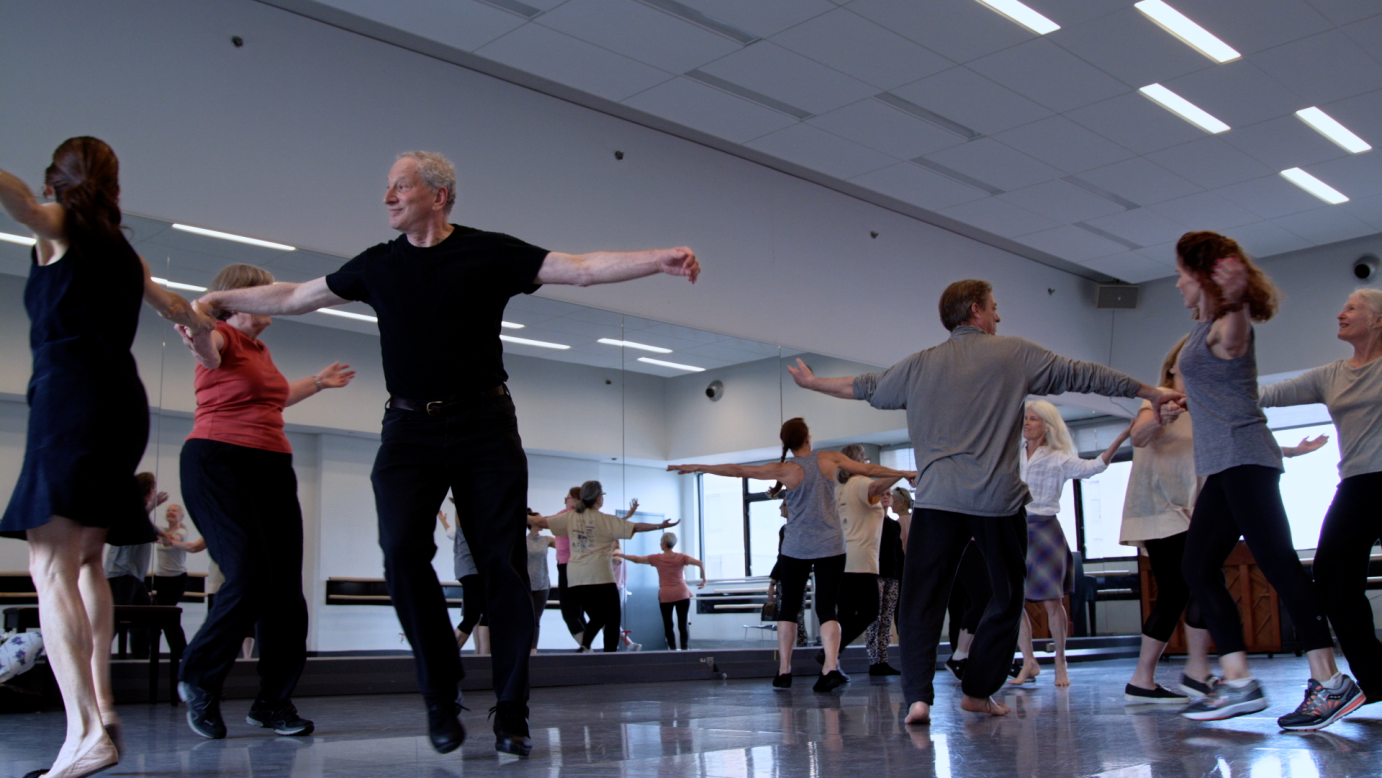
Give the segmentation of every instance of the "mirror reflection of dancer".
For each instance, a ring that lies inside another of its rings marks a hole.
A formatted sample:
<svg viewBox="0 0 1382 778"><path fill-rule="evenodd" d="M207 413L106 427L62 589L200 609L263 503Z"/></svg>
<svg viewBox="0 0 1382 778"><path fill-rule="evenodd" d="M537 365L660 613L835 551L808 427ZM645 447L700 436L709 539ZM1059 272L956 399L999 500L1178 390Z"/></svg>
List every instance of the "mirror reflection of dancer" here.
<svg viewBox="0 0 1382 778"><path fill-rule="evenodd" d="M940 319L952 335L945 343L910 356L884 372L838 378L819 378L801 361L789 369L799 386L843 399L866 400L879 409L907 409L908 427L921 477L916 488L916 505L906 555L899 623L904 691L908 705L907 724L928 723L934 698L933 680L939 640L951 586L962 553L972 536L987 563L994 595L977 630L962 680L962 709L1002 716L1010 710L989 697L1004 685L1022 616L1027 528L1023 506L1031 497L1019 477L1020 431L1026 395L1074 391L1150 399L1156 407L1180 394L1144 384L1104 366L1062 358L1024 339L995 335L1000 319L989 283L971 279L951 284L940 297Z"/></svg>
<svg viewBox="0 0 1382 778"><path fill-rule="evenodd" d="M215 322L195 312L185 299L153 283L147 265L122 235L117 157L107 144L90 136L64 140L45 172L44 195L56 201L40 204L23 180L0 170L0 206L37 238L23 301L31 323L30 340L33 356L26 446L21 473L0 524L0 535L27 540L48 659L62 696L68 722L65 742L46 774L51 778L72 778L94 774L118 763L119 722L110 685L109 660L113 629L111 595L102 567L103 546L149 543L157 538L134 476L148 439L148 401L131 352L143 300L169 320L206 330Z"/></svg>
<svg viewBox="0 0 1382 778"><path fill-rule="evenodd" d="M837 511L846 537L846 567L841 579L839 610L842 649L848 646L878 620L880 611L880 551L886 508L883 502L890 489L901 477L871 479L841 471L836 478ZM865 448L858 443L842 447L841 454L858 462L869 464ZM823 653L818 653L817 658L823 660Z"/></svg>
<svg viewBox="0 0 1382 778"><path fill-rule="evenodd" d="M456 627L454 633L459 651L463 650L473 634L475 638L475 656L486 656L491 654L489 625L483 579L479 574L465 536L449 523L445 511L438 511L438 518L452 544L453 560L453 574L462 587L462 620ZM455 501L453 496L451 500L454 506Z"/></svg>
<svg viewBox="0 0 1382 778"><path fill-rule="evenodd" d="M1382 535L1379 507L1382 498L1382 359L1382 291L1362 288L1350 295L1338 317L1337 337L1354 348L1352 357L1309 370L1297 377L1262 388L1260 405L1268 407L1324 403L1338 431L1341 454L1339 469L1341 479L1322 526L1313 567L1315 584L1349 665L1369 703L1382 701L1382 643L1377 640L1371 606L1366 591L1370 551Z"/></svg>
<svg viewBox="0 0 1382 778"><path fill-rule="evenodd" d="M687 555L673 550L677 542L677 535L667 531L660 540L661 553L644 556L628 555L616 552L613 557L639 564L647 564L656 568L659 578L658 596L668 650L677 650L677 642L674 635L672 616L675 610L680 634L680 650L687 650L689 640L687 620L692 593L686 583L684 570L688 566L697 566L700 570L699 588L703 589L706 585L705 568L703 562Z"/></svg>
<svg viewBox="0 0 1382 778"><path fill-rule="evenodd" d="M781 549L785 541L786 525L784 524L779 530L778 554L774 566L770 572L767 599L773 606L774 621L781 621L782 588L780 563L782 558ZM796 636L793 647L807 647L807 628L805 622L805 609L799 606L796 610ZM780 515L784 522L789 519L788 507L785 500L780 505ZM768 497L775 497L783 491L781 484L776 484L768 492Z"/></svg>
<svg viewBox="0 0 1382 778"><path fill-rule="evenodd" d="M584 633L587 626L579 605L568 591L568 567L571 556L570 537L558 536L554 538L558 575L558 595L561 615L566 628L576 643L578 652L584 644ZM573 486L564 499L564 508L567 512L573 509L580 496L580 486Z"/></svg>
<svg viewBox="0 0 1382 778"><path fill-rule="evenodd" d="M910 521L911 497L908 490L898 487L882 495L879 505L885 510L880 537L878 585L880 606L878 618L866 629L865 640L870 664L869 671L870 676L900 675L900 671L888 664L888 650L899 597L905 545L903 520ZM896 520L886 514L888 509L895 509L898 514Z"/></svg>
<svg viewBox="0 0 1382 778"><path fill-rule="evenodd" d="M786 490L784 501L789 516L774 575L783 588L778 610L779 673L772 682L775 689L791 688L791 655L797 632L797 614L803 605L807 580L814 570L817 584L813 595L824 651L822 673L812 688L819 692L828 692L849 681L837 666L842 628L837 614L841 580L845 570L847 546L835 499L835 479L840 471L875 478L914 478L916 474L858 462L836 451L812 451L809 428L801 417L787 420L781 427L782 462L763 465L668 465L668 470L685 474L699 472L722 476L779 482Z"/></svg>
<svg viewBox="0 0 1382 778"><path fill-rule="evenodd" d="M1024 448L1020 461L1020 477L1030 490L1032 498L1027 507L1027 572L1024 597L1027 601L1040 603L1046 613L1055 651L1055 685L1061 687L1070 685L1065 653L1069 625L1063 597L1073 594L1075 587L1073 557L1057 516L1062 488L1067 480L1090 477L1103 472L1129 434L1125 428L1101 456L1086 461L1076 454L1072 438L1057 409L1046 400L1027 401L1022 432ZM1022 670L1009 683L1020 685L1040 672L1034 655L1030 620L1024 608L1018 642L1024 659Z"/></svg>
<svg viewBox="0 0 1382 778"><path fill-rule="evenodd" d="M390 395L372 476L387 583L394 608L415 655L418 684L427 707L430 743L443 754L462 745L466 733L459 721L459 684L463 673L440 583L433 568L435 513L447 491L468 497L457 521L475 555L493 613L496 705L494 712L495 750L527 756L532 747L527 718L532 617L523 546L528 468L502 363L501 318L511 296L534 293L543 284L587 285L614 283L663 273L695 281L701 269L694 253L687 247L624 253L600 252L576 255L547 251L512 237L453 224L448 220L457 195L455 167L443 155L429 152L406 152L390 168L384 199L390 226L403 234L393 241L370 248L328 276L306 282L207 295L201 299L208 309L275 315L302 314L353 300L368 303L378 316L385 381Z"/></svg>
<svg viewBox="0 0 1382 778"><path fill-rule="evenodd" d="M539 514L527 508L529 531L525 538L527 550L527 565L531 596L534 612L534 630L530 654L536 654L540 635L540 623L547 606L551 587L547 557L548 551L555 547L556 537L540 534L541 528L531 520L535 518L542 518Z"/></svg>
<svg viewBox="0 0 1382 778"><path fill-rule="evenodd" d="M258 693L246 721L285 736L304 736L313 732L313 722L300 718L290 698L305 665L308 618L302 587L303 523L290 444L284 432L283 409L328 389L347 386L356 373L335 362L312 376L289 381L274 364L268 348L258 337L273 323L268 315L233 313L209 332L194 334L182 326L177 330L196 359L194 426L180 453L180 477L190 514L225 578L202 626L190 642L179 671L179 695L188 703L187 720L194 733L213 740L227 736L219 705L222 688L246 633L255 628L260 649ZM233 264L223 268L211 282L211 292L265 288L275 283L272 274L254 265Z"/></svg>
<svg viewBox="0 0 1382 778"><path fill-rule="evenodd" d="M1234 240L1208 231L1184 234L1177 244L1177 287L1197 320L1180 354L1179 366L1195 421L1194 454L1197 475L1206 479L1196 502L1186 544L1184 573L1220 654L1223 681L1181 712L1192 720L1218 720L1260 711L1269 706L1264 691L1250 673L1239 611L1225 585L1221 567L1241 537L1292 619L1310 664L1310 678L1302 705L1277 721L1283 729L1319 729L1361 706L1365 697L1351 678L1338 672L1333 653L1332 637L1311 581L1296 554L1279 487L1283 458L1259 405L1253 322L1270 320L1276 309L1278 294L1268 278L1249 259Z"/></svg>

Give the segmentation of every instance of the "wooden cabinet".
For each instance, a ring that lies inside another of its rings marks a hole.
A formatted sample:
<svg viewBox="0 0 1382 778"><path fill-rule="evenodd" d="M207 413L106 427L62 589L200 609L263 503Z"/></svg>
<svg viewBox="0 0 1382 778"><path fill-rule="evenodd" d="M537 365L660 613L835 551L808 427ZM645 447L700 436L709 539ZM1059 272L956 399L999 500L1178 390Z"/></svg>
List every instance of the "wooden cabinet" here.
<svg viewBox="0 0 1382 778"><path fill-rule="evenodd" d="M1240 541L1224 563L1224 574L1227 587L1239 609L1247 651L1251 653L1274 653L1282 651L1282 633L1277 593L1266 579L1245 543ZM1139 556L1138 565L1141 582L1141 611L1144 622L1157 599L1157 588L1147 556ZM1186 648L1183 618L1168 644L1166 654L1186 654ZM1211 645L1211 654L1217 650Z"/></svg>

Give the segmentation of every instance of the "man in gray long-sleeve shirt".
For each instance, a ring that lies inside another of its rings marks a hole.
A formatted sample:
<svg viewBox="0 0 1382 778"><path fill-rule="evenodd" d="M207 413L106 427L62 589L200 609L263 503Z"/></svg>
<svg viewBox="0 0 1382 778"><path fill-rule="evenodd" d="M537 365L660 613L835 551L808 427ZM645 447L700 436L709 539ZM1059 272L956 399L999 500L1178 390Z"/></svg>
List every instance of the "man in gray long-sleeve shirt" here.
<svg viewBox="0 0 1382 778"><path fill-rule="evenodd" d="M789 369L799 386L846 399L866 400L879 409L906 409L919 478L904 570L898 623L908 724L929 722L937 648L952 581L965 545L972 536L986 556L994 595L976 631L962 683L962 709L1002 716L1008 709L990 697L1002 687L1017 639L1023 604L1027 534L1024 506L1031 498L1019 475L1020 437L1025 397L1074 391L1151 400L1156 408L1180 393L1147 385L1105 366L1062 358L1025 339L995 336L999 318L989 283L970 279L949 285L940 299L941 320L952 335L945 343L910 356L884 372L844 378L817 378L803 362Z"/></svg>

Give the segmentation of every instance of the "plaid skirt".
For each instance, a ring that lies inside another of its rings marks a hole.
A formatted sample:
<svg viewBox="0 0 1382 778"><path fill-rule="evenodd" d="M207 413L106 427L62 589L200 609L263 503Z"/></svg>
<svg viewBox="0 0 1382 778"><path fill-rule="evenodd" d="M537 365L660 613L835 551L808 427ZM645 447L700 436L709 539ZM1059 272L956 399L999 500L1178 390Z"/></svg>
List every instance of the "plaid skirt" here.
<svg viewBox="0 0 1382 778"><path fill-rule="evenodd" d="M1034 602L1061 598L1074 592L1075 586L1072 554L1058 520L1055 516L1028 515L1027 579L1025 589L1025 599Z"/></svg>

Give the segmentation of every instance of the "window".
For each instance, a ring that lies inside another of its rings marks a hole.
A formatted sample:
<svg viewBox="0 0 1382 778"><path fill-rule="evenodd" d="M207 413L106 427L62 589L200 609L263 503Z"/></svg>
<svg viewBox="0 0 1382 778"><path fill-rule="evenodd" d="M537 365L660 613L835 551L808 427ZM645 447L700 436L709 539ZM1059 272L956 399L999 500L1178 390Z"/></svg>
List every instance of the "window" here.
<svg viewBox="0 0 1382 778"><path fill-rule="evenodd" d="M1086 554L1089 559L1133 556L1137 554L1136 548L1119 544L1124 502L1132 464L1130 460L1113 463L1102 473L1088 479L1082 479L1080 484L1082 499ZM1073 532L1075 520L1073 508L1073 497L1069 497L1069 507L1067 511L1067 498L1063 495L1061 516L1072 550L1077 550L1077 536ZM1073 492L1071 485L1067 484L1066 493Z"/></svg>
<svg viewBox="0 0 1382 778"><path fill-rule="evenodd" d="M1317 451L1285 460L1285 472L1280 482L1282 498L1291 527L1295 549L1313 549L1317 546L1322 523L1339 480L1338 466L1340 461L1337 432L1331 423L1276 431L1274 435L1280 446L1294 446L1307 437L1312 438L1322 434L1330 436L1330 442Z"/></svg>
<svg viewBox="0 0 1382 778"><path fill-rule="evenodd" d="M745 578L744 517L744 496L742 479L705 474L700 475L704 559L708 579Z"/></svg>

